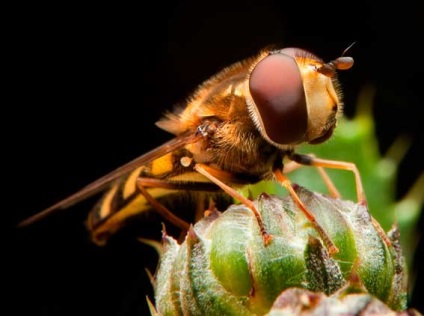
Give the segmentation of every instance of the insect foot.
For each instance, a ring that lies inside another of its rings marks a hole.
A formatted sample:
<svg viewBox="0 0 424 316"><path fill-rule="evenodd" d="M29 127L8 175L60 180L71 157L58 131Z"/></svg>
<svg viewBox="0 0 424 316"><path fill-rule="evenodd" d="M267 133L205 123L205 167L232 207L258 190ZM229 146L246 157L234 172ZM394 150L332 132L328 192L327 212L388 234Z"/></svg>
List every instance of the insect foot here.
<svg viewBox="0 0 424 316"><path fill-rule="evenodd" d="M230 206L224 213L214 212L190 228L184 241L181 245L164 233L163 250L155 280L155 300L149 300L152 314L169 315L262 315L269 313L279 295L288 289L299 288L307 297L311 291L325 297L339 293L353 282L360 283L363 294L376 299L392 310L401 311L406 309L407 278L404 267L404 260L399 242L399 235L396 227L386 234L391 241L390 246L385 242L373 224L371 215L365 206L312 192L297 185L296 192L340 251L330 256L321 234L298 207L291 195L283 198L265 194L253 201L273 239L266 247L254 214L243 204Z"/></svg>

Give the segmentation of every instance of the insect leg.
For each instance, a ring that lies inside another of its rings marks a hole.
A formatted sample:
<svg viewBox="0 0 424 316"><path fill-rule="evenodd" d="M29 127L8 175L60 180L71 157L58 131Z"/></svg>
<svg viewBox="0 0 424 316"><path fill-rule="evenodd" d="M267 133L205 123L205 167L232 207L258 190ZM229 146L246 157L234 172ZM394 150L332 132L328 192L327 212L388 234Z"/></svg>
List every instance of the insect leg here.
<svg viewBox="0 0 424 316"><path fill-rule="evenodd" d="M136 182L138 188L140 192L146 199L155 209L161 216L183 230L187 231L190 225L186 222L178 217L172 212L153 197L146 189L146 187L162 188L167 189L198 191L204 191L211 192L219 190L219 187L212 183L198 182L188 182L174 181L164 180L152 178L138 178Z"/></svg>
<svg viewBox="0 0 424 316"><path fill-rule="evenodd" d="M145 188L143 184L143 178L141 178L137 180L137 186L140 192L146 199L155 209L163 218L169 221L178 227L186 231L188 230L190 225L186 222L175 215L163 205L156 200Z"/></svg>
<svg viewBox="0 0 424 316"><path fill-rule="evenodd" d="M288 158L302 165L320 167L345 170L352 171L355 177L356 188L357 194L357 199L359 203L366 205L366 200L364 191L359 171L354 163L347 162L341 161L336 161L317 158L309 155L296 154L294 153L288 156L290 157Z"/></svg>
<svg viewBox="0 0 424 316"><path fill-rule="evenodd" d="M324 182L330 194L333 198L341 198L341 195L332 181L328 174L323 167L317 166L316 167L316 168ZM284 171L283 169L284 174L287 174L300 168L305 166L294 161L290 161L290 162L284 165ZM315 156L311 154L310 154L309 155L313 157Z"/></svg>
<svg viewBox="0 0 424 316"><path fill-rule="evenodd" d="M347 162L341 161L336 161L324 159L317 158L309 155L305 155L293 153L289 155L289 159L290 159L302 165L313 166L317 167L338 169L352 171L355 177L356 188L357 194L358 203L365 205L367 204L365 195L359 171L354 163ZM388 238L380 224L372 217L371 217L373 225L379 234L383 239L388 246L392 244L389 238Z"/></svg>
<svg viewBox="0 0 424 316"><path fill-rule="evenodd" d="M220 170L218 170L202 164L196 164L194 167L195 170L206 177L211 181L217 185L228 194L238 200L252 211L255 216L259 226L261 234L263 238L265 245L268 245L271 240L272 240L272 236L267 232L261 216L251 200L250 200L239 193L231 187L224 183L220 179L226 180L230 182L237 182L235 177L230 173Z"/></svg>
<svg viewBox="0 0 424 316"><path fill-rule="evenodd" d="M332 241L331 239L325 231L317 221L313 213L310 212L300 199L297 194L293 188L290 180L282 173L281 169L278 168L274 170L274 174L276 178L289 192L295 202L305 215L309 221L313 224L318 231L322 238L330 254L338 253L338 249Z"/></svg>

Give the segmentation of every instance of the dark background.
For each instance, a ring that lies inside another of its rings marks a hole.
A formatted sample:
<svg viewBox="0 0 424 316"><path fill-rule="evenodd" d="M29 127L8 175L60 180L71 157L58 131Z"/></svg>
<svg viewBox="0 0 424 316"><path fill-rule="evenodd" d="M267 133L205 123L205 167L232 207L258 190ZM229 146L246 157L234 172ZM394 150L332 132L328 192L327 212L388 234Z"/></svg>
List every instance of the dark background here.
<svg viewBox="0 0 424 316"><path fill-rule="evenodd" d="M377 88L375 111L381 150L385 151L398 135L405 133L413 137L414 143L401 165L397 193L400 198L422 172L422 105L423 69L421 44L423 35L417 2L403 1L394 6L357 1L348 4L332 1L314 3L270 1L216 1L208 3L181 0L168 3L158 1L131 6L121 5L40 5L16 7L11 10L6 29L8 58L2 61L13 70L7 77L6 92L11 96L5 104L8 112L3 115L3 156L6 160L5 170L6 200L12 205L3 210L7 223L13 224L61 199L122 164L159 145L171 136L154 126L163 112L184 99L200 83L227 65L252 55L268 44L303 47L328 60L338 57L347 46L356 41L349 54L355 58L354 68L339 75L345 92L345 112L348 117L354 113L357 95L364 85L371 84ZM13 230L5 239L6 278L13 281L6 286L13 314L26 312L30 315L142 315L147 314L145 296L153 293L144 268L154 271L157 256L153 250L124 234L106 247L100 248L90 243L83 222L94 200L90 200L25 229ZM411 305L424 312L423 301L416 290L412 296ZM419 279L422 284L422 267L417 266Z"/></svg>

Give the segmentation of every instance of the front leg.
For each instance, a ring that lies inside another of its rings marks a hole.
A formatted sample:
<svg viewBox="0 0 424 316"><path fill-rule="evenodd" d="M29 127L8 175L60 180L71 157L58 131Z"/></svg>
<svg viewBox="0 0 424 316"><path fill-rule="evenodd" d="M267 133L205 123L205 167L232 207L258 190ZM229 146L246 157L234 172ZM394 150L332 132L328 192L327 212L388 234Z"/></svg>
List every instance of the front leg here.
<svg viewBox="0 0 424 316"><path fill-rule="evenodd" d="M326 168L338 169L347 170L353 172L355 179L358 203L366 205L366 200L364 191L359 171L354 163L347 162L341 161L336 161L324 159L317 158L313 156L294 153L288 155L289 159L297 163L302 165L319 167Z"/></svg>
<svg viewBox="0 0 424 316"><path fill-rule="evenodd" d="M325 168L316 166L317 170L328 190L330 194L333 198L341 198L341 194L340 193L327 173L325 169ZM283 174L287 174L305 166L298 163L292 160L286 164L284 165ZM308 154L312 157L314 157L314 155L312 154Z"/></svg>
<svg viewBox="0 0 424 316"><path fill-rule="evenodd" d="M291 153L288 157L289 159L298 163L302 165L319 167L336 169L347 170L353 172L355 179L358 203L363 205L367 205L366 199L359 171L354 163L347 162L341 161L336 161L324 159L317 158L313 156L305 155L301 154ZM371 217L373 225L388 246L392 244L389 238L388 238L380 224L372 217Z"/></svg>

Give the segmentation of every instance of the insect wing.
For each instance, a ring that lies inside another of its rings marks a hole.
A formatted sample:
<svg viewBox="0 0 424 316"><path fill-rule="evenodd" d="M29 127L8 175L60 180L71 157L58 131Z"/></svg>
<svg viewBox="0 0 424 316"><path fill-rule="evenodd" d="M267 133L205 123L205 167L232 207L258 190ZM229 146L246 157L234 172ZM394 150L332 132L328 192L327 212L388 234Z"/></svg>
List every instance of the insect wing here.
<svg viewBox="0 0 424 316"><path fill-rule="evenodd" d="M135 169L148 163L158 158L183 147L189 144L194 143L200 140L202 136L198 134L191 134L181 135L174 138L160 146L142 155L93 182L75 193L42 211L22 221L17 226L21 227L29 225L43 218L56 211L65 209L109 188L111 183L121 177L129 173Z"/></svg>

